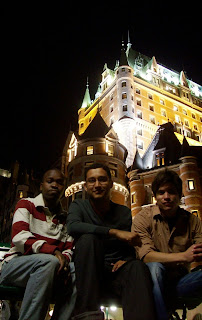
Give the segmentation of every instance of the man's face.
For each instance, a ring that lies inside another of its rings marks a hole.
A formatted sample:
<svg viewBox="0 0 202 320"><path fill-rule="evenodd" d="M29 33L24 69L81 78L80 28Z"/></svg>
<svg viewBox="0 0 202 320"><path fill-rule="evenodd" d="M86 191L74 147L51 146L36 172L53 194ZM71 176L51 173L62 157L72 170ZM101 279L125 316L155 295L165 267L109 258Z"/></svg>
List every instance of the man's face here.
<svg viewBox="0 0 202 320"><path fill-rule="evenodd" d="M167 183L165 184L160 186L156 194L156 200L162 214L167 217L171 217L175 216L176 212L180 202L180 198L177 192L177 190L175 186L171 183Z"/></svg>
<svg viewBox="0 0 202 320"><path fill-rule="evenodd" d="M98 168L94 169L90 169L87 173L86 180L86 182L84 186L90 198L93 200L108 199L110 190L112 188L113 184L112 180L108 178L107 172L102 168Z"/></svg>
<svg viewBox="0 0 202 320"><path fill-rule="evenodd" d="M48 205L49 203L53 203L58 204L57 203L61 197L64 189L64 177L60 171L58 170L52 169L54 170L50 170L45 173L43 180L41 184L40 189L42 191L43 197L45 201L45 204Z"/></svg>

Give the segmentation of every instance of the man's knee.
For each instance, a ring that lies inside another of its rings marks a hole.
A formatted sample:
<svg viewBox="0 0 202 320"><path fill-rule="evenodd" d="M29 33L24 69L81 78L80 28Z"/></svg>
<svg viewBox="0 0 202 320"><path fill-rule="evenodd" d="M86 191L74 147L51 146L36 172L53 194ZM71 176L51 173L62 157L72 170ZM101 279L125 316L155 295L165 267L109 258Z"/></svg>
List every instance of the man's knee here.
<svg viewBox="0 0 202 320"><path fill-rule="evenodd" d="M58 259L58 258L53 255L49 254L36 254L36 261L35 261L37 266L45 267L46 269L55 270L59 269L60 263Z"/></svg>
<svg viewBox="0 0 202 320"><path fill-rule="evenodd" d="M81 249L82 249L82 252L86 247L87 251L91 251L92 247L93 249L96 248L101 249L102 245L103 247L103 242L102 238L97 235L91 234L82 234L77 241L75 246L76 248L76 250Z"/></svg>
<svg viewBox="0 0 202 320"><path fill-rule="evenodd" d="M165 268L162 263L156 262L151 262L146 264L149 269L149 270L151 274L152 278L153 279L157 278L162 277L165 272Z"/></svg>
<svg viewBox="0 0 202 320"><path fill-rule="evenodd" d="M138 260L133 260L129 262L126 265L127 272L130 273L136 274L137 276L143 274L148 274L150 276L149 270L147 266L142 261Z"/></svg>

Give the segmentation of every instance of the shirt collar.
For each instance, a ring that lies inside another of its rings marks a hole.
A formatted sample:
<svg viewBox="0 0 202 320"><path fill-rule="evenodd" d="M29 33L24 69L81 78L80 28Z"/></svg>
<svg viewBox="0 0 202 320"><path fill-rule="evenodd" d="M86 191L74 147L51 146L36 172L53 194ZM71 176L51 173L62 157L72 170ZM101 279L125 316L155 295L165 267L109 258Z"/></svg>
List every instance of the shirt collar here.
<svg viewBox="0 0 202 320"><path fill-rule="evenodd" d="M152 208L153 214L153 218L154 218L160 215L162 217L159 207L156 205L155 204Z"/></svg>
<svg viewBox="0 0 202 320"><path fill-rule="evenodd" d="M42 193L40 193L40 194L33 199L33 200L35 207L44 207L45 209L45 204Z"/></svg>
<svg viewBox="0 0 202 320"><path fill-rule="evenodd" d="M153 211L153 218L156 219L160 217L163 219L163 217L158 206L156 204L155 207L154 205L152 209ZM177 211L179 215L179 217L183 217L182 216L184 217L187 216L188 212L187 211L182 209L183 208L178 207L178 211Z"/></svg>
<svg viewBox="0 0 202 320"><path fill-rule="evenodd" d="M37 207L42 207L46 210L49 211L48 207L45 206L44 198L43 197L42 193L39 194L39 195L35 197L33 201L36 208ZM62 209L61 203L59 204L60 208L60 213L66 213L66 211Z"/></svg>

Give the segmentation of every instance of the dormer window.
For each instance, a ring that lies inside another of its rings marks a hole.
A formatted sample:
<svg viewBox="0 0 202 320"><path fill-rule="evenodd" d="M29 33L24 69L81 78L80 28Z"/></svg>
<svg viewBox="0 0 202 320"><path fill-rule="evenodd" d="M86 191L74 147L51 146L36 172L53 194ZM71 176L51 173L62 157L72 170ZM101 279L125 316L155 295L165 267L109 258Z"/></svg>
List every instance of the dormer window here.
<svg viewBox="0 0 202 320"><path fill-rule="evenodd" d="M158 152L160 153L156 153L155 158L156 156L156 166L160 167L158 166L164 166L165 164L164 152Z"/></svg>

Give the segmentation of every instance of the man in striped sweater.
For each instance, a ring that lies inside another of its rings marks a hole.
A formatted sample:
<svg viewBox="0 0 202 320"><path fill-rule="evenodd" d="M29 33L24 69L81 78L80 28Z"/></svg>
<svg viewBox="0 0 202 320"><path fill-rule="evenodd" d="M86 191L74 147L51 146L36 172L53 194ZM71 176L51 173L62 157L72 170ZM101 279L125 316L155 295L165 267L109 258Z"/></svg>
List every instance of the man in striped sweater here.
<svg viewBox="0 0 202 320"><path fill-rule="evenodd" d="M25 287L25 292L21 307L19 320L44 320L51 300L53 291L57 294L62 291L59 301L56 300L56 304L53 318L62 320L67 319L70 312L67 296L70 291L68 287L69 271L69 264L71 260L72 252L72 243L73 239L67 234L66 223L66 213L62 210L60 199L63 193L65 178L59 169L51 169L44 174L40 189L41 193L36 198L31 198L21 199L17 204L13 219L12 230L12 241L11 248L3 261L0 282L2 284Z"/></svg>

